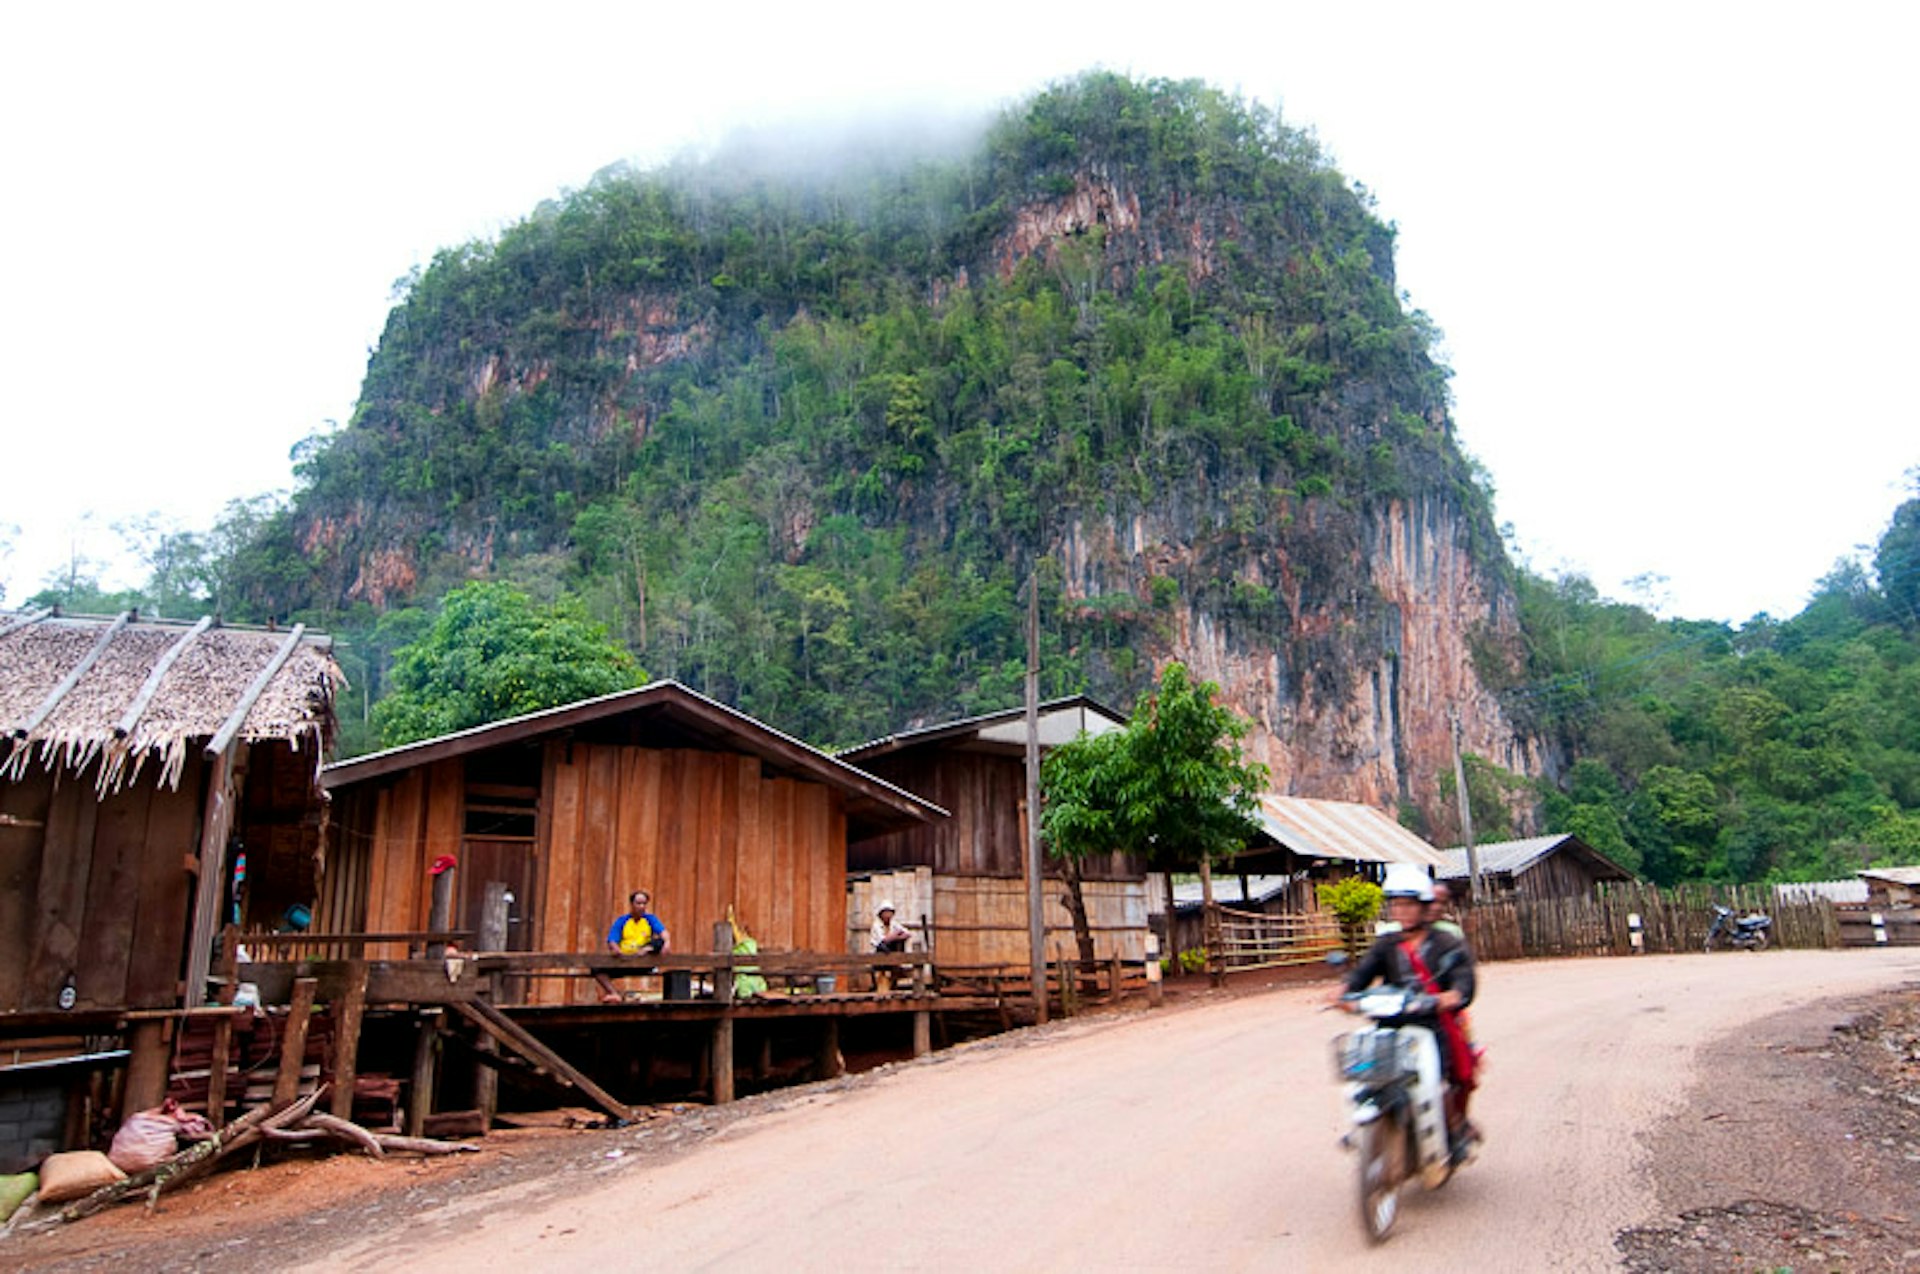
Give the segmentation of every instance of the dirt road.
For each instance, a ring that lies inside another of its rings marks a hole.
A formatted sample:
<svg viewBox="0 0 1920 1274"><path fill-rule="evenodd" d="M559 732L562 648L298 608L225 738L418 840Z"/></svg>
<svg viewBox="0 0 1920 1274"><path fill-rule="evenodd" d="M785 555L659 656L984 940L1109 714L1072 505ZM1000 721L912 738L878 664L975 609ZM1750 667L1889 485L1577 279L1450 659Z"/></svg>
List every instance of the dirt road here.
<svg viewBox="0 0 1920 1274"><path fill-rule="evenodd" d="M1644 1138L1681 1103L1703 1042L1786 1007L1920 980L1920 951L1770 952L1509 964L1486 968L1475 1028L1493 1057L1476 1113L1490 1140L1483 1158L1437 1195L1412 1189L1392 1242L1369 1250L1355 1220L1352 1159L1335 1146L1343 1119L1326 1043L1344 1024L1305 989L1225 1000L1175 1012L1065 1025L1024 1046L965 1049L732 1126L709 1144L661 1163L635 1155L605 1160L607 1171L512 1192L465 1197L333 1251L314 1268L612 1269L638 1258L652 1269L1166 1269L1402 1269L1415 1248L1425 1268L1534 1271L1617 1268L1614 1233L1660 1215Z"/></svg>

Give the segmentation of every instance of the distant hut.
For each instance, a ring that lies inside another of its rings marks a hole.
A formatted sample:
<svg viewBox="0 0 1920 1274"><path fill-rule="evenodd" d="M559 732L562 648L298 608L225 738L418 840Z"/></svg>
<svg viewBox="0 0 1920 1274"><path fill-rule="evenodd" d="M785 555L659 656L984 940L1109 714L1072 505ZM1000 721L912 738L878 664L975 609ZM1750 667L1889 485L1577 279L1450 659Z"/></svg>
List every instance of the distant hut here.
<svg viewBox="0 0 1920 1274"><path fill-rule="evenodd" d="M416 933L428 928L432 863L444 854L458 861L449 920L456 930L477 931L488 884L503 885L512 896L505 946L510 950L601 953L610 918L625 910L629 890L647 887L678 951L711 951L713 926L732 911L766 950L843 951L846 919L844 884L848 842L943 819L942 809L685 687L665 681L337 763L322 778L338 806L327 870L316 905L315 933ZM534 1002L561 1003L592 994L592 986L548 978L535 987ZM370 956L404 955L375 944Z"/></svg>
<svg viewBox="0 0 1920 1274"><path fill-rule="evenodd" d="M123 1040L131 1051L126 1101L147 1105L164 1092L171 1014L205 1001L214 940L237 907L246 916L278 915L310 899L326 810L317 775L334 733L333 697L338 678L327 638L314 634L138 619L132 612L115 618L65 617L45 611L0 613L0 1002L0 1040L12 1062L46 1065L86 1054L116 1065L127 1055L99 1043ZM0 1172L27 1153L0 1141ZM236 889L236 865L245 854L246 882ZM8 1090L7 1067L0 1067L0 1096Z"/></svg>
<svg viewBox="0 0 1920 1274"><path fill-rule="evenodd" d="M1920 865L1862 870L1856 875L1866 884L1866 906L1889 909L1905 909L1914 907L1920 900Z"/></svg>
<svg viewBox="0 0 1920 1274"><path fill-rule="evenodd" d="M1315 885L1351 875L1377 880L1389 863L1414 863L1439 871L1443 854L1381 810L1359 803L1268 793L1261 797L1252 815L1261 832L1242 854L1214 869L1214 899L1218 905L1269 915L1304 914L1320 910ZM1201 888L1197 881L1175 885L1175 949L1199 946L1204 940ZM1160 893L1152 892L1158 910Z"/></svg>
<svg viewBox="0 0 1920 1274"><path fill-rule="evenodd" d="M1488 844L1475 847L1489 900L1589 897L1601 882L1634 880L1634 875L1572 834L1559 834ZM1439 875L1460 899L1472 896L1468 860L1464 846L1445 850L1446 863Z"/></svg>
<svg viewBox="0 0 1920 1274"><path fill-rule="evenodd" d="M854 839L848 848L848 947L863 951L874 907L882 900L896 903L899 921L920 934L915 947L930 945L942 963L1026 963L1030 953L1023 865L1027 841L1024 710L1017 708L895 734L839 753L840 758L938 803L952 818ZM1147 928L1146 867L1139 857L1117 853L1093 857L1083 865L1083 890L1097 958L1142 959ZM1041 704L1037 726L1042 754L1083 734L1100 734L1126 727L1125 717L1082 695ZM1050 872L1043 882L1047 942L1074 954L1072 920L1063 903L1065 883Z"/></svg>

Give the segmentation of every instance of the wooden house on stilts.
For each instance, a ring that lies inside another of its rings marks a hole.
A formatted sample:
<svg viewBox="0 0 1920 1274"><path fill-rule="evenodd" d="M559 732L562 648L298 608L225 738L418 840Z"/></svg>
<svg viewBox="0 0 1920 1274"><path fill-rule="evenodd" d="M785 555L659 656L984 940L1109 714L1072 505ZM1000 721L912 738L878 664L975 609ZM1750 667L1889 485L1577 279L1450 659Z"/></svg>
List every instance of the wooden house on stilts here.
<svg viewBox="0 0 1920 1274"><path fill-rule="evenodd" d="M46 610L0 613L0 998L0 1108L27 1089L70 1097L53 1126L0 1119L0 1173L63 1145L85 1143L89 1123L157 1102L165 1091L171 1035L183 1014L206 1001L216 939L226 922L278 916L311 896L326 819L317 773L334 731L333 696L338 677L326 638L313 634L138 619L68 617Z"/></svg>
<svg viewBox="0 0 1920 1274"><path fill-rule="evenodd" d="M896 903L897 919L920 933L919 943L944 964L1025 966L1030 956L1023 864L1027 833L1024 709L1011 710L895 734L839 753L841 759L930 799L950 812L950 819L853 838L848 851L848 946L863 952L875 908L881 900ZM1083 890L1097 959L1143 960L1147 927L1145 862L1117 852L1085 862ZM1041 704L1037 725L1042 754L1079 736L1124 729L1126 718L1085 696ZM1047 954L1075 955L1071 916L1062 901L1066 884L1053 872L1043 878Z"/></svg>
<svg viewBox="0 0 1920 1274"><path fill-rule="evenodd" d="M602 953L609 924L634 888L648 888L678 951L710 951L713 926L732 914L766 951L844 951L847 845L945 819L941 808L678 684L662 682L334 764L322 778L336 805L327 869L315 905L314 934L419 932L429 927L432 865L444 855L458 863L447 920L455 930L479 931L488 888L511 895L504 950ZM593 998L591 982L551 979L532 982L528 1003L556 1004ZM403 956L375 947L371 959Z"/></svg>

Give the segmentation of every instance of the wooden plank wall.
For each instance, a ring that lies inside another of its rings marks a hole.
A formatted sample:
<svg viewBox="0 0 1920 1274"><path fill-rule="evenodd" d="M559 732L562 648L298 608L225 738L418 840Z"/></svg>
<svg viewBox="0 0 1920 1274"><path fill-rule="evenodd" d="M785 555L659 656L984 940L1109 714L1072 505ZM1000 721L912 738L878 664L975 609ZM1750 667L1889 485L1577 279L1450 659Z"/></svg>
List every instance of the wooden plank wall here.
<svg viewBox="0 0 1920 1274"><path fill-rule="evenodd" d="M840 795L821 784L763 777L758 759L735 754L556 741L547 745L542 821L536 833L540 881L534 950L598 952L632 888L647 888L679 951L707 951L712 927L732 906L741 923L766 950L842 951L846 921L844 892L845 816ZM592 985L548 979L533 988L536 1004L592 998Z"/></svg>
<svg viewBox="0 0 1920 1274"><path fill-rule="evenodd" d="M431 894L429 868L436 855L459 853L464 818L464 768L457 758L406 771L380 791L374 821L374 840L368 865L365 914L366 932L384 933L418 931L426 927ZM368 959L405 959L407 954L404 944L376 944L367 948Z"/></svg>
<svg viewBox="0 0 1920 1274"><path fill-rule="evenodd" d="M859 841L849 847L848 866L850 871L884 871L924 865L943 875L1022 877L1025 846L1025 771L1023 758L994 753L925 749L859 763L868 772L948 810L950 818ZM1144 865L1120 853L1090 857L1082 867L1087 879L1128 880L1140 877Z"/></svg>
<svg viewBox="0 0 1920 1274"><path fill-rule="evenodd" d="M366 926L369 876L374 858L374 829L379 806L379 793L367 785L349 789L335 797L329 820L327 844L315 902L311 931L317 933L344 933L367 932Z"/></svg>
<svg viewBox="0 0 1920 1274"><path fill-rule="evenodd" d="M198 834L203 766L190 756L178 790L157 789L151 775L101 800L96 794L94 773L32 771L23 782L0 784L0 811L39 825L0 828L0 1012L53 1009L69 971L74 975L78 1008L164 1008L177 1003L191 885L188 867Z"/></svg>

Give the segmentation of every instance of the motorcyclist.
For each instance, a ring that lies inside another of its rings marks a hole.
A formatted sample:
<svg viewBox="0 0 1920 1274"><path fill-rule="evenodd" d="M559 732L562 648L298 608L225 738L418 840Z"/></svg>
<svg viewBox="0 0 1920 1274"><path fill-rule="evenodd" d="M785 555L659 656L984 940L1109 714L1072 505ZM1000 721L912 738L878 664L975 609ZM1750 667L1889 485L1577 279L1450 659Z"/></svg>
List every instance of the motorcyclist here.
<svg viewBox="0 0 1920 1274"><path fill-rule="evenodd" d="M1466 1158L1480 1137L1467 1118L1467 1104L1475 1082L1473 1051L1460 1021L1460 1013L1471 1004L1475 990L1475 972L1471 952L1462 938L1432 927L1433 884L1424 869L1415 864L1391 864L1382 883L1390 918L1399 930L1380 935L1353 967L1346 978L1346 991L1354 994L1377 982L1420 989L1435 998L1437 1011L1425 1020L1414 1020L1434 1031L1448 1089L1447 1110L1450 1141L1456 1161Z"/></svg>

